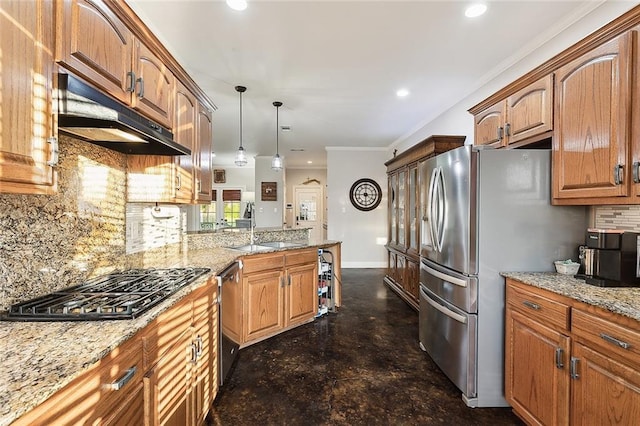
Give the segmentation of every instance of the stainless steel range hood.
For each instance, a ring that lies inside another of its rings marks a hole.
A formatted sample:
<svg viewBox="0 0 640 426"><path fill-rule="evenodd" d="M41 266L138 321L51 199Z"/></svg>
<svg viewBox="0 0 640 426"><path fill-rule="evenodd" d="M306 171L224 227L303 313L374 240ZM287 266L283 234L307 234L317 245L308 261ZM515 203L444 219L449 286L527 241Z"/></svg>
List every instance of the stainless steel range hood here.
<svg viewBox="0 0 640 426"><path fill-rule="evenodd" d="M127 154L146 155L163 155L170 156L191 154L191 150L179 144L173 140L173 135L170 131L120 103L71 75L60 73L58 80L59 87L58 112L58 127L60 131L75 136L92 143Z"/></svg>

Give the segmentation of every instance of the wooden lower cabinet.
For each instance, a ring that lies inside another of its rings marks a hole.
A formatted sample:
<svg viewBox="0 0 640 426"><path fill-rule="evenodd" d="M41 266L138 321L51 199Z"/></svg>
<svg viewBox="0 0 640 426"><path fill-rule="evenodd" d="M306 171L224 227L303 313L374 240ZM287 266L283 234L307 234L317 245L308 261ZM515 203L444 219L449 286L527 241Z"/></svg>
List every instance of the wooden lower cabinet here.
<svg viewBox="0 0 640 426"><path fill-rule="evenodd" d="M274 335L290 328L313 320L317 311L317 286L318 278L316 249L300 249L281 252L251 255L244 258L241 274L242 292L242 303L236 302L236 306L241 305L241 315L235 315L231 318L223 319L223 329L231 329L232 335L238 335L238 327L242 328L242 338L239 345L246 345Z"/></svg>
<svg viewBox="0 0 640 426"><path fill-rule="evenodd" d="M565 371L567 367L559 368L557 364L548 361L560 356L561 363L566 364L570 348L569 337L523 315L513 309L507 308L506 315L507 334L505 353L506 398L516 411L528 424L543 425L557 425L568 424L569 414L569 377Z"/></svg>
<svg viewBox="0 0 640 426"><path fill-rule="evenodd" d="M211 280L207 285L186 297L177 305L159 317L146 331L143 340L145 365L151 365L144 377L145 425L201 425L208 413L216 393L218 380L217 371L217 296L216 287Z"/></svg>
<svg viewBox="0 0 640 426"><path fill-rule="evenodd" d="M411 306L414 310L419 310L419 281L420 267L419 258L393 251L389 248L388 253L388 263L387 274L384 279L388 286Z"/></svg>
<svg viewBox="0 0 640 426"><path fill-rule="evenodd" d="M113 351L42 404L15 421L12 425L62 425L83 424L124 425L143 424L144 417L143 402L143 367L140 336L136 335Z"/></svg>
<svg viewBox="0 0 640 426"><path fill-rule="evenodd" d="M635 425L640 417L640 322L507 278L505 349L505 394L515 413L530 425Z"/></svg>

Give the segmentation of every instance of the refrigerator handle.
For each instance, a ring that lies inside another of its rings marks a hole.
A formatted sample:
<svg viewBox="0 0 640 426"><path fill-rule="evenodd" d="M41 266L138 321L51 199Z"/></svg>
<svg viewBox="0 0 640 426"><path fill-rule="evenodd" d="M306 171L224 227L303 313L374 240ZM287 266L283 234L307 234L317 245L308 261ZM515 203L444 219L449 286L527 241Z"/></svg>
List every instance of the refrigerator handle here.
<svg viewBox="0 0 640 426"><path fill-rule="evenodd" d="M438 169L438 174L436 183L437 187L439 210L437 229L437 239L438 251L442 253L442 248L444 240L444 234L445 230L444 223L446 215L446 211L447 207L446 203L444 185L444 179L441 166Z"/></svg>
<svg viewBox="0 0 640 426"><path fill-rule="evenodd" d="M461 287L465 288L469 285L466 280L454 277L436 270L430 267L424 263L421 263L421 268L431 275L442 280Z"/></svg>
<svg viewBox="0 0 640 426"><path fill-rule="evenodd" d="M427 209L426 207L428 225L427 227L431 244L436 252L437 250L437 244L435 240L433 221L434 217L433 216L434 194L435 180L437 172L437 167L432 172L431 180L429 184L429 188L427 202Z"/></svg>
<svg viewBox="0 0 640 426"><path fill-rule="evenodd" d="M467 318L464 316L456 313L432 300L426 293L425 295L427 296L425 300L434 308L443 314L450 318L463 324L467 324Z"/></svg>

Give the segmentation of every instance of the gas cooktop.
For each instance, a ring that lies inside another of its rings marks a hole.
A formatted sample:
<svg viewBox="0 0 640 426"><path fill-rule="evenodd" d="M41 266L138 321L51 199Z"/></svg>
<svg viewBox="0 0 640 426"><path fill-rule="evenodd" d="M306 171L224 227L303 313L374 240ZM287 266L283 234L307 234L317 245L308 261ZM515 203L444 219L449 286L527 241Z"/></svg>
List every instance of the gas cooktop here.
<svg viewBox="0 0 640 426"><path fill-rule="evenodd" d="M210 270L209 268L172 268L170 269L135 269L113 273L91 279L79 285L71 287L21 303L13 305L3 319L21 321L55 321L132 319L137 317Z"/></svg>

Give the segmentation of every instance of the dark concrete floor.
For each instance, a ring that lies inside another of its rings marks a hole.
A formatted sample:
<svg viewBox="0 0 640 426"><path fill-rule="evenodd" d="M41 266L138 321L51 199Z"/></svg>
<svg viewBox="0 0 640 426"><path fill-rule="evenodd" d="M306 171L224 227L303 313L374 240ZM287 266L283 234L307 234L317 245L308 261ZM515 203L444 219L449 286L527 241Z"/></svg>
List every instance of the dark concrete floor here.
<svg viewBox="0 0 640 426"><path fill-rule="evenodd" d="M469 408L463 403L460 392L418 346L418 314L383 284L384 269L343 269L343 305L337 312L241 350L236 364L215 402L210 416L211 424L220 425L523 425L508 408Z"/></svg>

